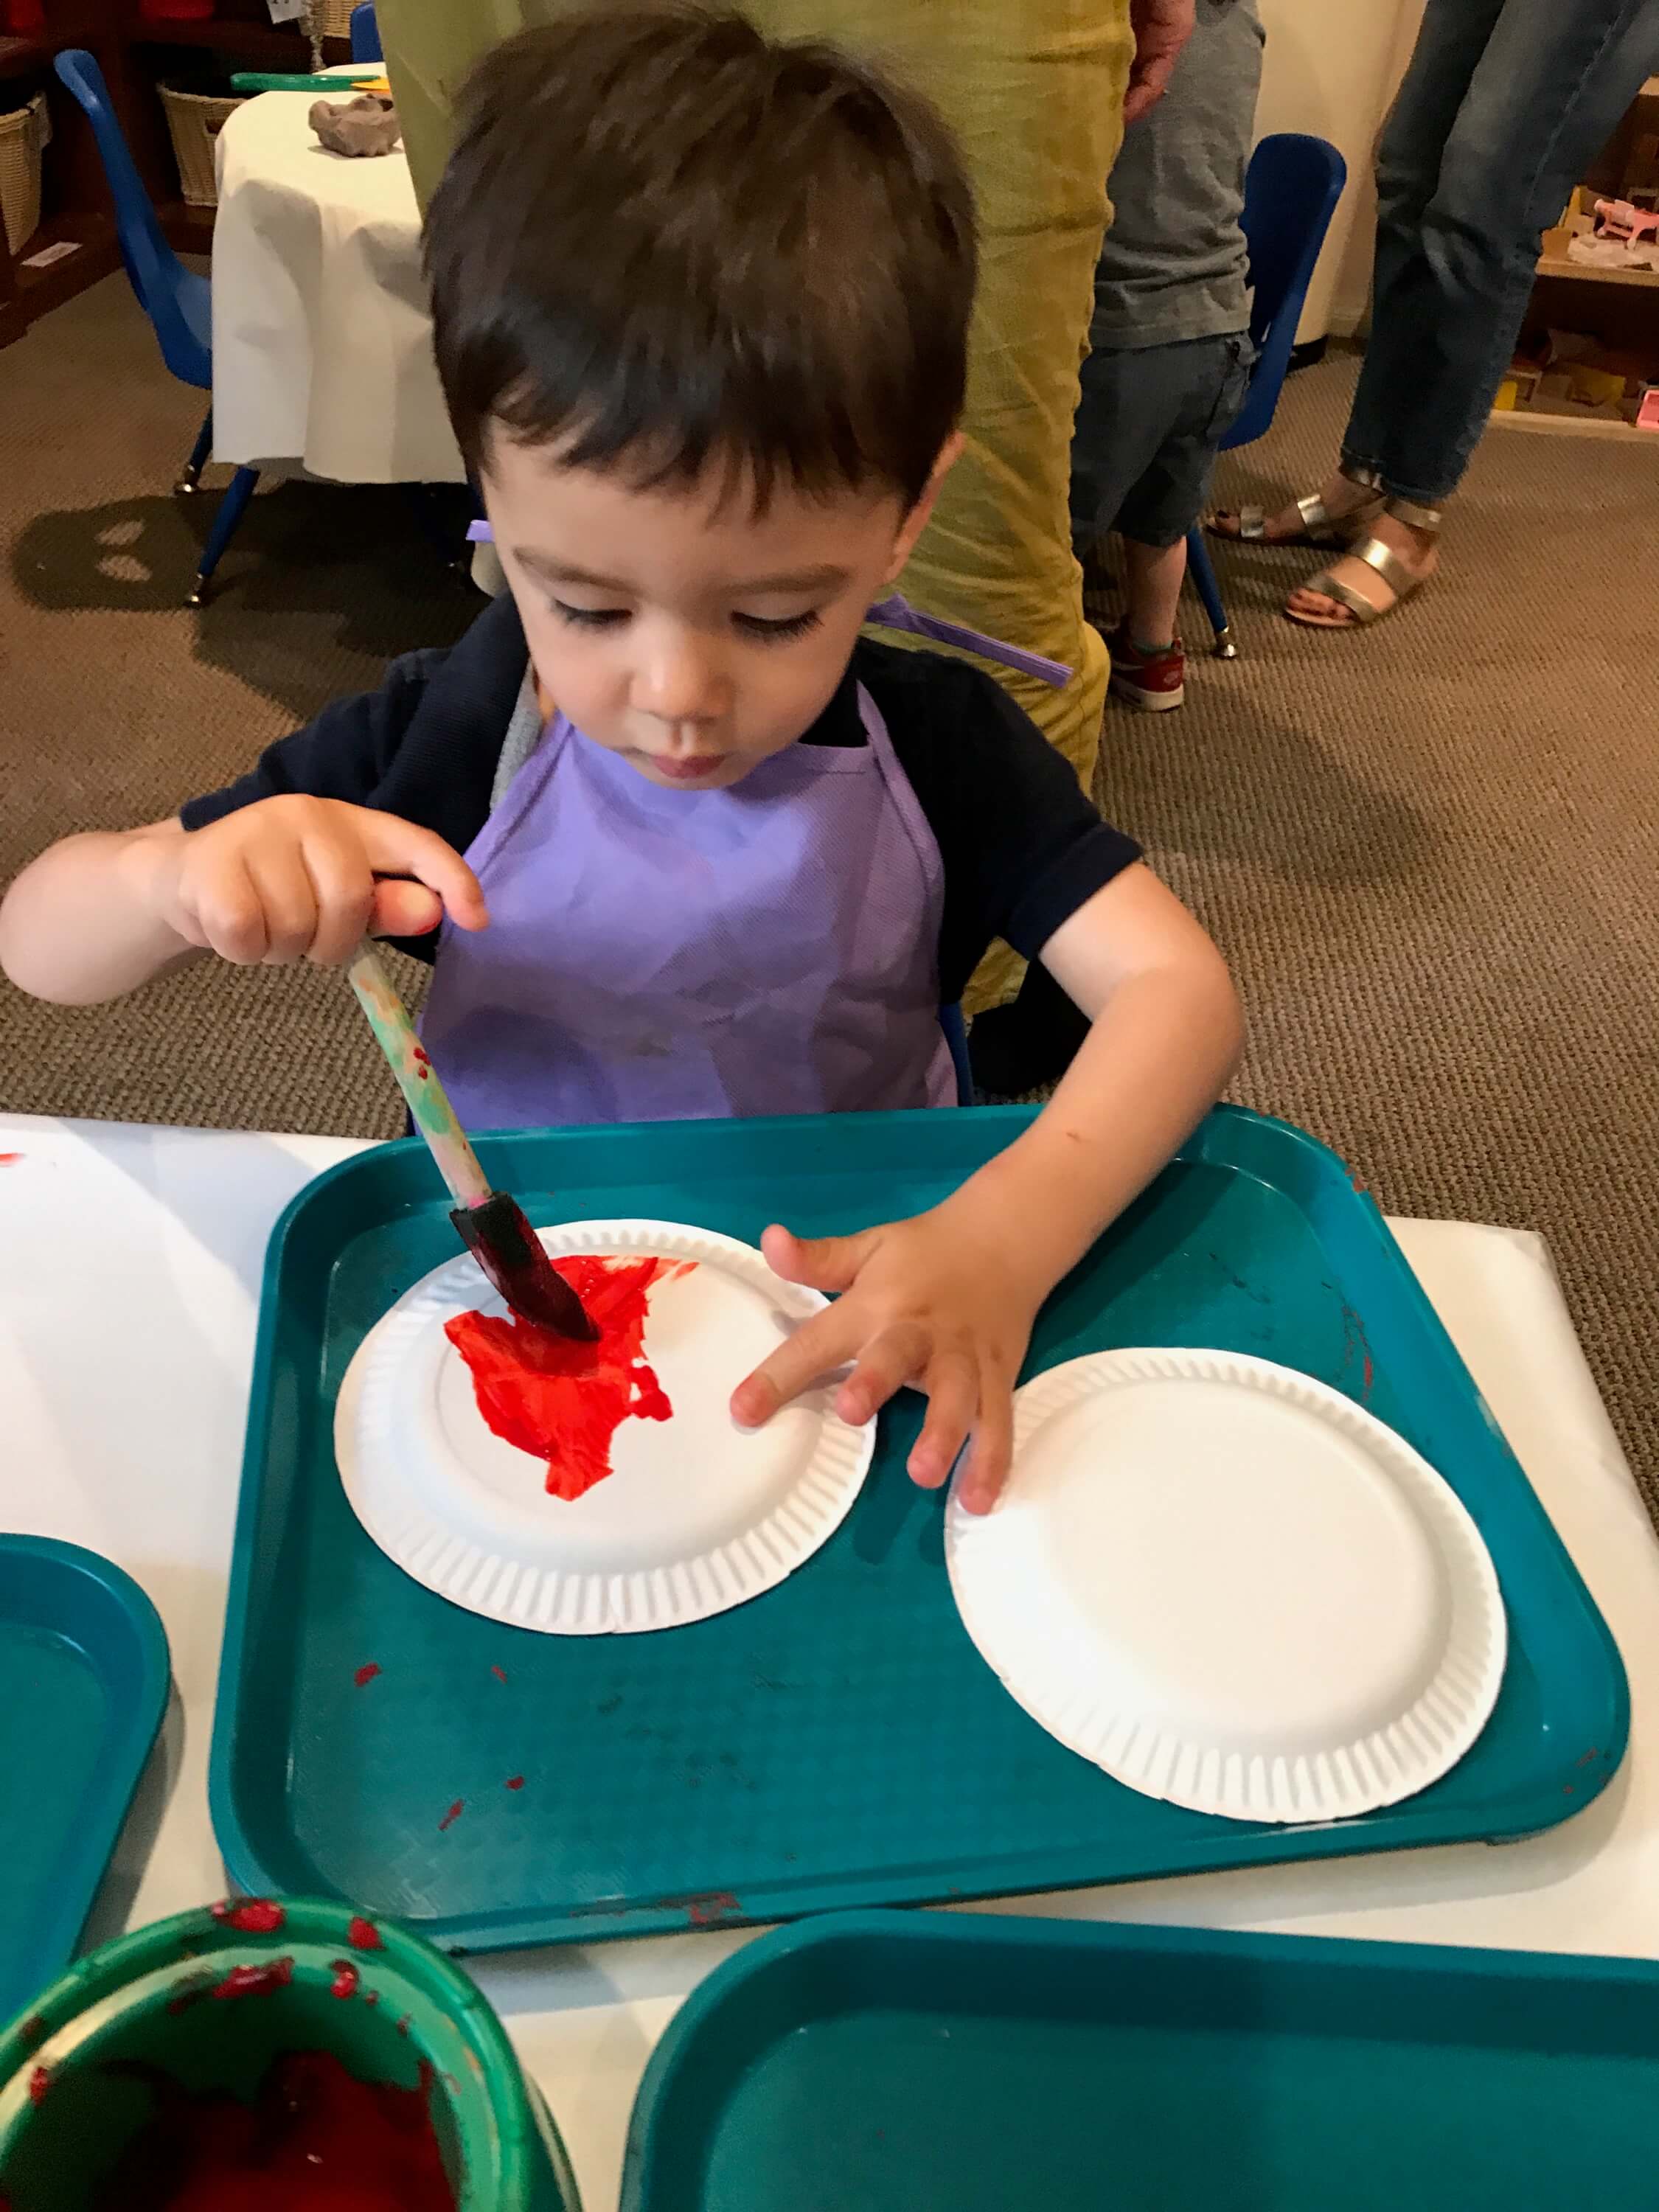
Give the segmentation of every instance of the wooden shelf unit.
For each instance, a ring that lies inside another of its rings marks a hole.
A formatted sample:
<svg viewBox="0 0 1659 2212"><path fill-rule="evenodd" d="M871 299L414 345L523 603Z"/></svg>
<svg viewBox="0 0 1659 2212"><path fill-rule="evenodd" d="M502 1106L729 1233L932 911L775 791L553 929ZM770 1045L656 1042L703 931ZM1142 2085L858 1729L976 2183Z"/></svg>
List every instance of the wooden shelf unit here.
<svg viewBox="0 0 1659 2212"><path fill-rule="evenodd" d="M218 0L213 19L171 21L149 20L137 0L46 0L46 29L28 36L0 35L0 97L46 91L53 133L43 162L41 226L14 258L0 227L0 347L22 337L33 320L120 266L109 191L84 113L52 73L55 55L70 47L85 47L97 59L138 171L174 251L205 253L211 248L212 210L187 206L180 198L179 171L155 85L163 79L214 68L226 74L248 66L299 72L310 69L310 41L300 24L271 25L264 0ZM21 264L52 244L67 240L81 249L39 271ZM349 60L349 40L331 38L324 43L325 61Z"/></svg>
<svg viewBox="0 0 1659 2212"><path fill-rule="evenodd" d="M1613 349L1653 358L1652 376L1659 378L1659 270L1599 266L1571 259L1564 250L1559 228L1537 263L1535 287L1522 336L1522 348L1548 330L1583 333ZM1601 197L1618 198L1639 138L1659 135L1659 76L1648 78L1582 185ZM1659 434L1591 410L1569 411L1556 401L1493 411L1488 420L1494 428L1657 442Z"/></svg>

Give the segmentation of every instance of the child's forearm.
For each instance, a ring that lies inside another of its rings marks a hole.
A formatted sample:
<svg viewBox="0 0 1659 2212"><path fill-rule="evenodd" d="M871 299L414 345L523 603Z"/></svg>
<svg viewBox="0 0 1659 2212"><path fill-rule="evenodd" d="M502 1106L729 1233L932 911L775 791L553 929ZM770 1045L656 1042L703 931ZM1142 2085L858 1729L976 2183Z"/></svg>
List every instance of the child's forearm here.
<svg viewBox="0 0 1659 2212"><path fill-rule="evenodd" d="M1163 1166L1218 1097L1237 1061L1243 1031L1237 995L1218 955L1168 973L1154 969L1127 978L1111 995L1048 1107L1018 1139L969 1179L941 1208L972 1225L1039 1303Z"/></svg>
<svg viewBox="0 0 1659 2212"><path fill-rule="evenodd" d="M0 903L0 967L16 986L41 999L68 1005L97 1004L133 989L197 951L165 920L155 892L158 873L167 864L170 846L186 834L177 823L163 823L126 832L94 833L71 837L48 850L20 875Z"/></svg>

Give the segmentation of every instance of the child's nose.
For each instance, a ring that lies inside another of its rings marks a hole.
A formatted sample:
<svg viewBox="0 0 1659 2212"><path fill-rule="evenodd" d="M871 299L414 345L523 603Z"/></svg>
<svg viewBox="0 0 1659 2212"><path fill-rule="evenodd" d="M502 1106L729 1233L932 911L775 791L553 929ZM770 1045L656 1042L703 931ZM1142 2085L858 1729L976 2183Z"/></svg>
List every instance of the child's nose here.
<svg viewBox="0 0 1659 2212"><path fill-rule="evenodd" d="M635 677L635 700L639 709L665 723L688 723L713 720L725 712L728 701L728 684L715 655L689 642L655 653Z"/></svg>

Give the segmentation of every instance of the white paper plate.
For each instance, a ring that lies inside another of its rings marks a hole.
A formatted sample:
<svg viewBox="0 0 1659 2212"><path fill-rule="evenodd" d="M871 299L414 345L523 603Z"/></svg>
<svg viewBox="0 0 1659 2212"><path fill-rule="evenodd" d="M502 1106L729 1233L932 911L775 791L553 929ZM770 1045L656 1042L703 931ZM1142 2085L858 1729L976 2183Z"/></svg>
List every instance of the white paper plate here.
<svg viewBox="0 0 1659 2212"><path fill-rule="evenodd" d="M478 1413L470 1370L444 1334L443 1322L465 1310L506 1313L469 1255L460 1255L400 1297L364 1340L344 1376L335 1414L336 1453L347 1498L372 1540L412 1577L465 1608L514 1626L562 1635L651 1630L691 1622L739 1604L779 1583L826 1541L850 1509L872 1460L875 1426L851 1427L834 1415L827 1389L807 1395L754 1432L740 1429L726 1410L731 1390L798 1324L827 1304L818 1292L780 1280L755 1249L701 1229L640 1220L570 1224L538 1231L550 1254L652 1255L699 1262L694 1272L653 1285L648 1301L644 1350L675 1410L668 1422L626 1418L612 1440L612 1474L573 1501L547 1493L544 1462L494 1436Z"/></svg>
<svg viewBox="0 0 1659 2212"><path fill-rule="evenodd" d="M1397 1435L1336 1390L1261 1358L1209 1351L1125 1350L1082 1358L1048 1371L1016 1394L1013 1476L998 1508L979 1518L951 1505L945 1547L953 1592L971 1638L1014 1698L1056 1738L1137 1790L1193 1809L1256 1821L1304 1822L1349 1816L1393 1803L1434 1783L1470 1749L1492 1712L1504 1672L1507 1629L1496 1574L1472 1519L1443 1479Z"/></svg>

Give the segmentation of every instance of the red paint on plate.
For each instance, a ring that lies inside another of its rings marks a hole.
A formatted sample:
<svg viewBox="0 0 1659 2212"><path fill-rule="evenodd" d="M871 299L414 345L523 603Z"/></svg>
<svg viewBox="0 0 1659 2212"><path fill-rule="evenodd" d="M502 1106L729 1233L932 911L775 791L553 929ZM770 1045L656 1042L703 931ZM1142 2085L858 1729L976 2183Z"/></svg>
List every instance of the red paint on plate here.
<svg viewBox="0 0 1659 2212"><path fill-rule="evenodd" d="M469 1366L480 1414L494 1435L546 1462L546 1490L561 1499L573 1501L612 1473L611 1449L617 1429L626 1417L668 1420L672 1408L643 1352L647 1294L656 1281L687 1272L696 1264L658 1259L613 1260L579 1254L557 1259L552 1264L575 1292L600 1334L595 1342L575 1341L513 1317L495 1317L471 1310L447 1322L445 1333Z"/></svg>

